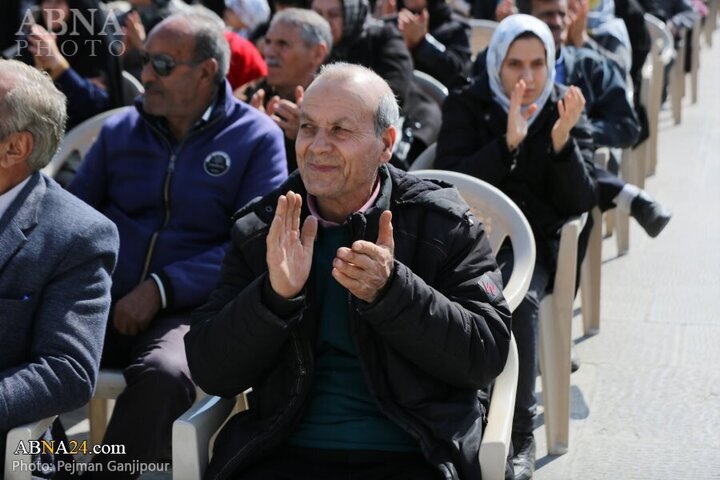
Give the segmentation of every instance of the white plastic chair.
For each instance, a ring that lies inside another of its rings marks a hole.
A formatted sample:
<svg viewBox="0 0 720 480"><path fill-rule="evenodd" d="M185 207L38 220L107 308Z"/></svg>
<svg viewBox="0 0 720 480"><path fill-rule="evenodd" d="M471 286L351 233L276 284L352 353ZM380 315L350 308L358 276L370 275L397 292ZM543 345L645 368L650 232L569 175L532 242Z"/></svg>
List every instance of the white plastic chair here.
<svg viewBox="0 0 720 480"><path fill-rule="evenodd" d="M569 441L570 387L573 303L575 292L576 272L579 235L587 219L587 214L569 220L562 226L553 292L542 300L539 310L539 332L540 362L544 407L544 419L548 453L556 455L567 453Z"/></svg>
<svg viewBox="0 0 720 480"><path fill-rule="evenodd" d="M410 167L409 171L413 172L418 170L427 169L431 169L433 166L436 154L437 143L433 143L422 152L415 160Z"/></svg>
<svg viewBox="0 0 720 480"><path fill-rule="evenodd" d="M5 461L3 477L4 480L29 480L33 477L30 469L13 468L13 462L20 462L21 465L30 465L32 459L30 454L24 455L20 454L16 455L14 453L21 441L27 447L29 441L39 439L43 434L53 423L57 416L53 416L38 421L18 426L10 430L6 436L6 445L4 455Z"/></svg>
<svg viewBox="0 0 720 480"><path fill-rule="evenodd" d="M510 236L516 257L512 274L503 292L512 311L520 304L528 289L535 261L535 248L531 229L518 207L496 188L473 177L459 173L434 170L420 170L412 172L423 178L432 178L453 183L459 190L478 218L484 221L493 252L497 252L504 239ZM173 425L173 480L196 480L201 478L208 463L211 438L226 420L231 411L244 410L247 403L243 395L238 398L237 406L235 400L208 396L182 415ZM505 466L511 440L512 422L517 384L518 360L515 341L512 335L508 357L502 373L495 380L490 405L487 416L488 420L479 452L483 480L500 480L504 478Z"/></svg>
<svg viewBox="0 0 720 480"><path fill-rule="evenodd" d="M665 66L669 64L675 56L672 36L663 22L657 18L647 13L643 15L652 41L652 48L642 72L643 78L641 90L641 101L647 111L649 126L649 136L647 143L645 166L645 175L653 175L656 169L657 161L658 127L663 85L663 78Z"/></svg>
<svg viewBox="0 0 720 480"><path fill-rule="evenodd" d="M425 72L414 70L413 73L413 79L422 91L428 95L441 107L445 99L448 95L448 89L441 82Z"/></svg>
<svg viewBox="0 0 720 480"><path fill-rule="evenodd" d="M709 0L708 3L709 12L705 19L704 31L706 43L709 47L712 47L712 37L717 24L718 6L719 0Z"/></svg>
<svg viewBox="0 0 720 480"><path fill-rule="evenodd" d="M584 334L589 335L599 332L600 314L601 276L602 244L602 214L597 206L591 212L593 224L590 234L586 254L581 269L581 280L580 284L581 296L581 305ZM604 147L596 150L595 155L595 163L605 167L609 161L609 148ZM613 210L606 213L606 217L617 212Z"/></svg>
<svg viewBox="0 0 720 480"><path fill-rule="evenodd" d="M127 105L132 105L136 97L144 92L144 88L141 82L131 74L128 72L123 70L121 74L122 76L122 84L124 104Z"/></svg>
<svg viewBox="0 0 720 480"><path fill-rule="evenodd" d="M467 20L470 23L471 31L470 39L471 55L473 62L477 55L487 47L494 32L497 27L498 22L490 20L472 18Z"/></svg>
<svg viewBox="0 0 720 480"><path fill-rule="evenodd" d="M111 116L133 107L122 107L120 108L106 111L88 119L71 129L65 136L58 151L51 160L42 170L48 176L53 177L59 172L63 165L73 153L77 153L83 158L94 142L105 120Z"/></svg>
<svg viewBox="0 0 720 480"><path fill-rule="evenodd" d="M91 444L96 445L101 444L104 437L108 421L114 405L114 401L122 392L126 386L126 382L121 370L107 369L101 369L99 372L95 391L89 403L88 409L89 429L89 437Z"/></svg>
<svg viewBox="0 0 720 480"><path fill-rule="evenodd" d="M101 445L107 428L107 424L112 413L114 402L126 387L126 382L123 374L121 370L113 369L100 369L95 391L88 405L89 435L90 443L94 445ZM200 388L196 388L196 402L207 396Z"/></svg>
<svg viewBox="0 0 720 480"><path fill-rule="evenodd" d="M692 29L690 37L691 47L691 69L690 73L691 83L691 103L696 105L698 97L698 84L700 61L700 52L701 48L700 41L700 33L702 28L700 15L698 15Z"/></svg>
<svg viewBox="0 0 720 480"><path fill-rule="evenodd" d="M543 392L545 422L548 450L552 454L562 454L567 452L569 441L570 364L571 358L573 303L575 292L576 272L579 235L587 220L587 213L569 220L562 228L558 259L554 281L554 291L541 302L539 314L539 337ZM433 166L435 157L435 150L431 150L434 145L421 154L423 163ZM416 174L424 174L425 170L415 172L416 166L414 162L410 170ZM426 172L439 172L434 169ZM506 290L512 285L509 281ZM491 235L491 244L495 245ZM527 290L523 291L523 298Z"/></svg>
<svg viewBox="0 0 720 480"><path fill-rule="evenodd" d="M689 42L689 30L682 26L679 30L679 35L680 39L675 48L675 61L671 68L669 76L669 91L673 120L675 125L681 123L682 117L682 99L685 93L685 64L687 43Z"/></svg>

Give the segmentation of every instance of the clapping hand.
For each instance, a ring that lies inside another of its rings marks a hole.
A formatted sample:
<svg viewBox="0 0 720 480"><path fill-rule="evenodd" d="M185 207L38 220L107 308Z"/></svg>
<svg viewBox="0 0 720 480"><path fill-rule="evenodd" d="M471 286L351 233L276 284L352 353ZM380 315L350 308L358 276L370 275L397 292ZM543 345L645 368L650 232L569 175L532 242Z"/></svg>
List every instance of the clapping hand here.
<svg viewBox="0 0 720 480"><path fill-rule="evenodd" d="M510 151L514 151L525 138L528 131L528 119L538 108L534 102L522 113L522 102L526 88L526 84L524 80L519 80L513 89L510 100L510 106L508 112L506 138L507 146Z"/></svg>
<svg viewBox="0 0 720 480"><path fill-rule="evenodd" d="M37 68L48 71L52 79L56 80L63 72L69 68L69 63L61 53L57 44L56 35L48 31L40 25L33 24L28 37L29 45L29 50L32 54Z"/></svg>
<svg viewBox="0 0 720 480"><path fill-rule="evenodd" d="M266 239L267 251L266 258L270 283L274 291L283 298L289 299L297 296L303 289L309 277L312 264L314 242L318 228L317 219L311 215L306 218L300 231L300 214L302 203L302 197L298 194L290 191L285 195L281 195L278 199L275 215Z"/></svg>
<svg viewBox="0 0 720 480"><path fill-rule="evenodd" d="M571 85L568 89L564 98L558 101L557 107L559 113L559 117L554 126L551 133L553 149L556 154L561 151L569 139L570 130L576 125L582 114L585 104L585 100L580 88Z"/></svg>
<svg viewBox="0 0 720 480"><path fill-rule="evenodd" d="M429 14L427 9L423 9L418 15L406 9L402 9L398 14L398 28L403 36L407 48L412 50L418 46L423 40L428 32L429 26Z"/></svg>
<svg viewBox="0 0 720 480"><path fill-rule="evenodd" d="M298 85L295 89L295 103L288 100L282 99L278 96L273 96L266 106L266 112L284 132L286 137L291 140L295 140L299 130L299 122L300 110L304 95L304 91L303 87Z"/></svg>
<svg viewBox="0 0 720 480"><path fill-rule="evenodd" d="M342 247L337 250L337 255L333 262L332 276L354 296L368 303L372 303L386 285L394 270L394 243L391 211L387 210L380 215L378 237L375 243L361 240L355 241L350 248Z"/></svg>

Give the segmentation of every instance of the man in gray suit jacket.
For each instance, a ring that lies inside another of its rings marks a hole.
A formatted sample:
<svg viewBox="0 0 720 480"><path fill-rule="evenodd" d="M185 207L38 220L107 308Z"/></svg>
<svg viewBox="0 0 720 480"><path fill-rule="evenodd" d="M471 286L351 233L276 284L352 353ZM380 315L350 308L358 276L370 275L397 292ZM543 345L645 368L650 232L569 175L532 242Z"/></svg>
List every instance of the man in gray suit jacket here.
<svg viewBox="0 0 720 480"><path fill-rule="evenodd" d="M6 434L12 427L78 408L89 401L95 386L110 303L111 274L116 262L119 241L115 225L39 171L51 158L61 141L66 119L65 98L42 72L16 61L0 61L0 426L1 468Z"/></svg>

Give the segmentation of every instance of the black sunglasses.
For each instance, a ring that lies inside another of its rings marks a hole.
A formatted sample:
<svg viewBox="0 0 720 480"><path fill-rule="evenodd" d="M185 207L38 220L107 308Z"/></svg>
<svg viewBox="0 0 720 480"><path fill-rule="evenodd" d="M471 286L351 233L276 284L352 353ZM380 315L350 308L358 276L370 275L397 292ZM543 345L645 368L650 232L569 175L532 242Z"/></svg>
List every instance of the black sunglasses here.
<svg viewBox="0 0 720 480"><path fill-rule="evenodd" d="M158 54L152 55L145 51L141 51L140 58L143 66L150 63L154 71L160 76L164 77L170 75L176 66L181 65L196 65L200 63L199 61L178 61L174 59L169 55L165 54Z"/></svg>

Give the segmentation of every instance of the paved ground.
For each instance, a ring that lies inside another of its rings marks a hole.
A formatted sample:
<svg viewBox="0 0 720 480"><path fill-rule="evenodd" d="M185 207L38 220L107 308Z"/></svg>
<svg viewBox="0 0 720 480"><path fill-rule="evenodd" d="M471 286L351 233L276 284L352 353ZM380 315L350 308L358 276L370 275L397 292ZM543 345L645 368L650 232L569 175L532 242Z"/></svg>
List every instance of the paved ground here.
<svg viewBox="0 0 720 480"><path fill-rule="evenodd" d="M657 175L647 180L646 189L674 211L674 217L664 232L656 239L648 238L636 223L631 226L630 254L618 258L614 237L603 240L601 327L598 336L583 337L579 315L574 324L576 348L583 366L572 377L572 409L569 453L558 457L546 455L544 426L535 430L539 446L537 480L720 479L720 284L720 58L719 33L715 32L713 49L703 48L701 57L699 104L691 105L688 93L683 103L682 124L673 126L669 110L661 113Z"/></svg>
<svg viewBox="0 0 720 480"><path fill-rule="evenodd" d="M659 140L659 161L656 175L648 180L646 189L674 211L674 218L659 238L650 240L636 224L632 224L630 254L617 258L614 238L605 239L603 249L601 330L597 336L583 338L579 315L574 322L575 340L582 367L572 378L572 415L569 453L558 457L546 455L544 426L535 429L538 442L538 480L648 480L720 479L720 300L720 68L720 31L715 31L714 50L702 49L699 104L690 105L688 93L684 102L682 124L673 127L669 111L662 111ZM84 409L63 416L72 436L82 439L88 432Z"/></svg>

